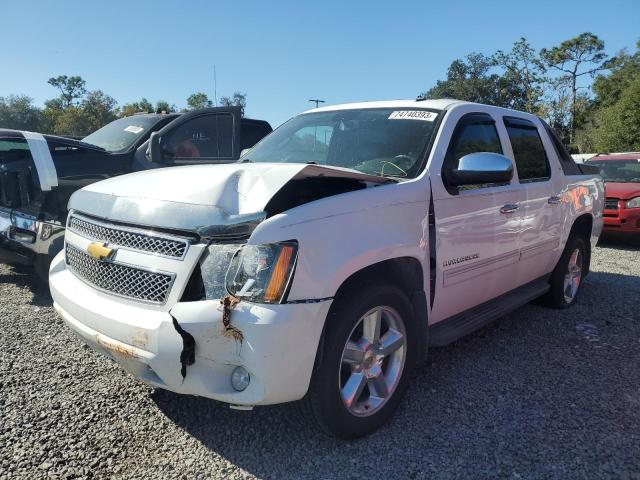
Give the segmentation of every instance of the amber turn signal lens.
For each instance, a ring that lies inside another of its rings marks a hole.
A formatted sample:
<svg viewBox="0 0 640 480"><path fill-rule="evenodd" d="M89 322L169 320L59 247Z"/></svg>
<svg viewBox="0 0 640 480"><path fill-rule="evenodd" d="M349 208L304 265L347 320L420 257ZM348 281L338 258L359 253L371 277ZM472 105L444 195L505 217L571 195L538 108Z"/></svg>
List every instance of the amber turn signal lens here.
<svg viewBox="0 0 640 480"><path fill-rule="evenodd" d="M290 272L291 263L294 253L294 248L289 245L284 245L280 250L278 257L272 271L269 281L265 290L264 299L267 302L278 302L282 298Z"/></svg>

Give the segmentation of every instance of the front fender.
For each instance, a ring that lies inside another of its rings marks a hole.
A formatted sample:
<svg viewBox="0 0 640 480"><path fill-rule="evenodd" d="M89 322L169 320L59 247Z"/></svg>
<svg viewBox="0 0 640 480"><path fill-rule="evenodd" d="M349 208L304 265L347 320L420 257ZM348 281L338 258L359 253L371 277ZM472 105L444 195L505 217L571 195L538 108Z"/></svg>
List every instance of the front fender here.
<svg viewBox="0 0 640 480"><path fill-rule="evenodd" d="M298 261L288 299L292 301L333 297L342 283L350 276L368 266L389 259L401 257L413 257L420 261L423 268L424 278L429 278L428 219L429 197L421 181L379 186L333 196L300 206L266 220L256 228L248 242L253 244L268 243L293 239L299 241L299 252Z"/></svg>

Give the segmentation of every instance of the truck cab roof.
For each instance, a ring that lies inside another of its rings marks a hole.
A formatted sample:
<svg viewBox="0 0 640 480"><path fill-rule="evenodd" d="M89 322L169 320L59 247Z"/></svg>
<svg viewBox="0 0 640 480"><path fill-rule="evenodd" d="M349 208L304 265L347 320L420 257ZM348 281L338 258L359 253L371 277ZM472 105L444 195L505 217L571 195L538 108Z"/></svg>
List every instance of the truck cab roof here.
<svg viewBox="0 0 640 480"><path fill-rule="evenodd" d="M375 108L414 108L423 109L428 108L440 110L444 109L454 104L465 103L472 103L453 99L419 100L414 99L410 100L403 100L398 100L374 101L349 103L325 106L305 111L303 114L315 112L356 109Z"/></svg>

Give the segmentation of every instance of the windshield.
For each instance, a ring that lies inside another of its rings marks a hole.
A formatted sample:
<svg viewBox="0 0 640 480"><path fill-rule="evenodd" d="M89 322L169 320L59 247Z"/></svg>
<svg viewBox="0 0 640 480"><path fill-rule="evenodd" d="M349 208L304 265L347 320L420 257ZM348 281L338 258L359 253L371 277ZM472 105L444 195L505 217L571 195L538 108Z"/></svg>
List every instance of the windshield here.
<svg viewBox="0 0 640 480"><path fill-rule="evenodd" d="M103 148L108 151L115 153L124 151L128 149L154 125L158 122L161 117L155 116L132 116L116 120L106 125L82 139L82 141Z"/></svg>
<svg viewBox="0 0 640 480"><path fill-rule="evenodd" d="M373 109L345 110L304 114L293 118L264 139L242 157L240 161L257 162L311 163L354 169L367 174L400 178L414 178L421 172L428 143L433 134L437 112L426 110L386 109Z"/></svg>
<svg viewBox="0 0 640 480"><path fill-rule="evenodd" d="M596 166L600 169L600 173L605 182L640 183L640 160L607 160L605 161L589 161L588 164Z"/></svg>

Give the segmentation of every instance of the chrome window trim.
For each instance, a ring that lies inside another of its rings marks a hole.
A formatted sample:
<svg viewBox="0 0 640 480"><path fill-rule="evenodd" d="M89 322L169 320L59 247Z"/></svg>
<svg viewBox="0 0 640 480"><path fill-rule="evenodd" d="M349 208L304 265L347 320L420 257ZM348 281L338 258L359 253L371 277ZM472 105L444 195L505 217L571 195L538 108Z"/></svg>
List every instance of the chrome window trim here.
<svg viewBox="0 0 640 480"><path fill-rule="evenodd" d="M73 217L77 218L83 221L108 229L117 230L125 233L129 233L141 235L158 239L185 243L185 248L181 257L173 256L129 247L115 243L111 243L107 242L109 246L113 246L123 250L140 253L152 256L171 259L180 261L184 260L193 241L186 237L181 237L169 234L160 233L150 229L145 229L132 226L124 226L106 222L82 215L71 209L68 216L66 228L82 237L97 241L103 241L105 240L81 232L69 225Z"/></svg>

